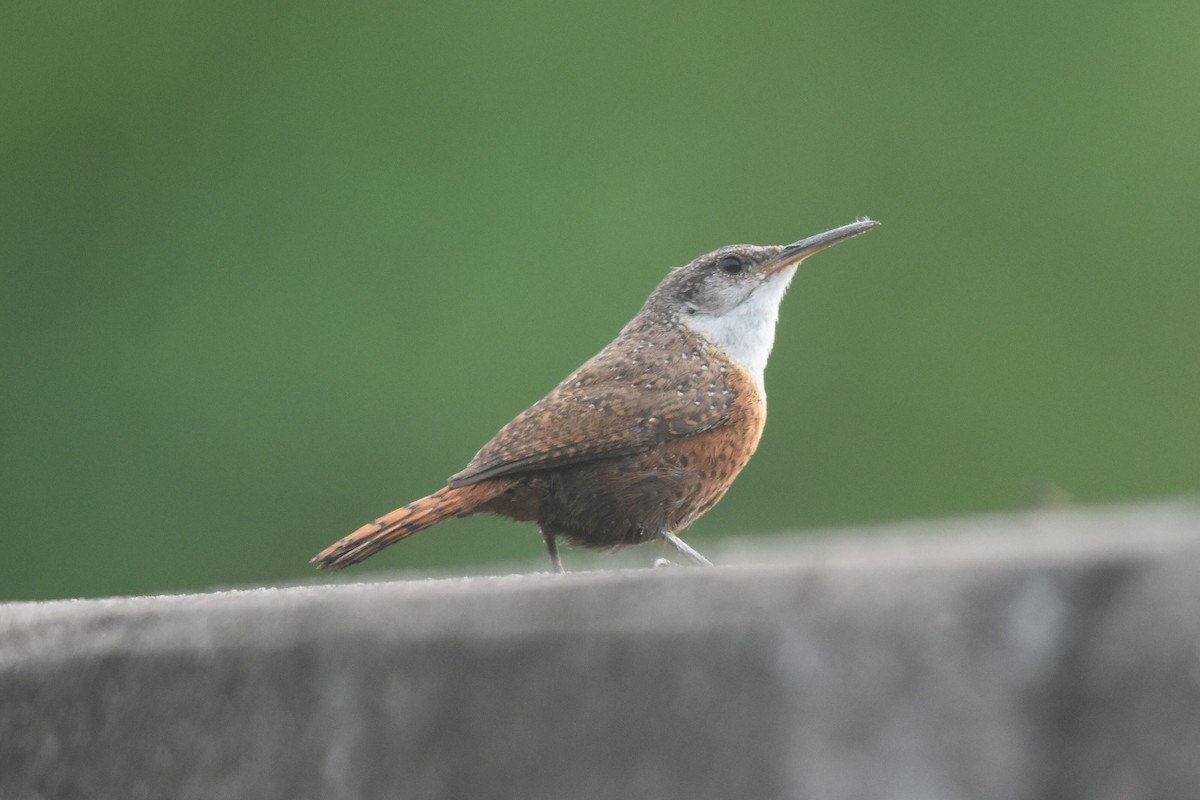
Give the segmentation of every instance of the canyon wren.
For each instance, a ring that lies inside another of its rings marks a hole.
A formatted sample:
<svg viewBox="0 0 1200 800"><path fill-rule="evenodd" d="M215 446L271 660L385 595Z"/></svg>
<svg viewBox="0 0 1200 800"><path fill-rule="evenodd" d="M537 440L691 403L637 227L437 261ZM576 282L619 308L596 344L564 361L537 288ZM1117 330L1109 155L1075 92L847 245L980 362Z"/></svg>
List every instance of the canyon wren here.
<svg viewBox="0 0 1200 800"><path fill-rule="evenodd" d="M669 273L617 338L540 400L501 429L445 487L359 528L311 560L319 568L338 568L360 562L385 547L451 518L487 512L538 524L556 572L564 572L557 545L560 537L581 547L610 549L663 539L697 565L711 563L676 535L721 499L757 447L765 423L766 405L763 374L773 343L779 305L799 264L810 255L877 227L878 221L865 219L783 246L728 245Z"/></svg>

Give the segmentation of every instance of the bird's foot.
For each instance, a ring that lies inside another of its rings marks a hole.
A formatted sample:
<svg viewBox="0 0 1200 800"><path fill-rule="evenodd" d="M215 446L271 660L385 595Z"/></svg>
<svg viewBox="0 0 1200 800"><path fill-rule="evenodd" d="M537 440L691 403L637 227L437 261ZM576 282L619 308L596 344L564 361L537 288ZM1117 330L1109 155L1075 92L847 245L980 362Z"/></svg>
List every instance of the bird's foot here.
<svg viewBox="0 0 1200 800"><path fill-rule="evenodd" d="M670 531L664 531L663 536L677 551L691 560L695 564L703 566L714 566L711 562L701 554L683 541Z"/></svg>
<svg viewBox="0 0 1200 800"><path fill-rule="evenodd" d="M559 552L557 542L557 535L551 532L544 530L542 532L552 564L553 571L557 574L562 574L566 572L563 566Z"/></svg>

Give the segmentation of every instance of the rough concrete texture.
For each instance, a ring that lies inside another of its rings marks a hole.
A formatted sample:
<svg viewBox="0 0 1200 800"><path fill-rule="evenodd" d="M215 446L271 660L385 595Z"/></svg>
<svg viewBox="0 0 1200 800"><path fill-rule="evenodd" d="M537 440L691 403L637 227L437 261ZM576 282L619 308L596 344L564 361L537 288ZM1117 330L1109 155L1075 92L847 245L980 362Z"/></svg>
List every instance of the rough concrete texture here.
<svg viewBox="0 0 1200 800"><path fill-rule="evenodd" d="M808 539L785 537L747 541L715 554L725 566L339 585L0 606L0 798L475 798L801 798L1024 799L1193 798L1200 792L1200 505L1176 504L970 519Z"/></svg>

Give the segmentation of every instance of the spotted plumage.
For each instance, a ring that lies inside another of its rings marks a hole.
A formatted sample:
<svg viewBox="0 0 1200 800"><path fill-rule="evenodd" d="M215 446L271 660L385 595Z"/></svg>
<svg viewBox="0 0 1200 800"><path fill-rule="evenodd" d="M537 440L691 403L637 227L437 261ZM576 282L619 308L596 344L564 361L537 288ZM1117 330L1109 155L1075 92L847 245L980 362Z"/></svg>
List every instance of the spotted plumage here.
<svg viewBox="0 0 1200 800"><path fill-rule="evenodd" d="M557 547L559 537L584 547L611 548L664 538L695 561L708 563L675 535L720 500L757 447L766 418L763 372L773 339L779 304L798 264L809 255L879 224L865 220L783 247L730 246L701 257L667 276L616 340L564 380L554 390L504 427L444 488L360 528L318 555L313 562L322 567L341 567L361 561L386 546L452 517L489 512L539 524L556 569L561 570Z"/></svg>
<svg viewBox="0 0 1200 800"><path fill-rule="evenodd" d="M685 326L672 324L657 326L641 324L623 332L615 341L556 387L553 391L503 428L463 469L448 480L450 487L464 486L487 478L526 473L588 460L611 458L643 451L670 439L700 433L725 424L733 413L739 397L727 377L732 364Z"/></svg>

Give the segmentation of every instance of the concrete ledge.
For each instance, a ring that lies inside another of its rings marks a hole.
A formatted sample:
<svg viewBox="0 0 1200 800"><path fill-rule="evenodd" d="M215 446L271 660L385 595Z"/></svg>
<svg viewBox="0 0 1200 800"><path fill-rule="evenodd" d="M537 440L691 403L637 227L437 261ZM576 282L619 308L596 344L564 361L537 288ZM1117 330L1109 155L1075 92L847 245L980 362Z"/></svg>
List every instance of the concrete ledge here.
<svg viewBox="0 0 1200 800"><path fill-rule="evenodd" d="M1200 783L1200 504L1177 504L1004 516L874 529L864 535L746 540L715 556L727 565L712 569L639 570L303 587L183 596L0 605L0 799L19 798L611 798L1169 798L1195 796Z"/></svg>

